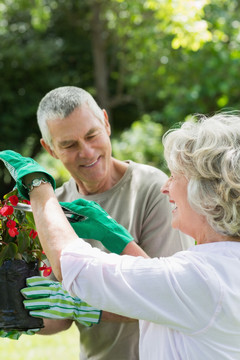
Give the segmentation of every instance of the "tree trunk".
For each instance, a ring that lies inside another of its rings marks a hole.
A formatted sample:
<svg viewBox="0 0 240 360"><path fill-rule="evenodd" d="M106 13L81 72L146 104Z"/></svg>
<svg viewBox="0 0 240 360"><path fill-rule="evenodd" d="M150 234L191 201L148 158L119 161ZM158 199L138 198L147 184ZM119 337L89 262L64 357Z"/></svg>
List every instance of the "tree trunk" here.
<svg viewBox="0 0 240 360"><path fill-rule="evenodd" d="M108 69L106 55L106 41L104 37L106 33L104 30L104 22L101 18L102 4L99 0L91 1L91 7L92 15L91 19L92 39L92 48L94 68L94 73L95 85L97 92L96 99L100 107L106 109L110 118L110 113L108 83Z"/></svg>

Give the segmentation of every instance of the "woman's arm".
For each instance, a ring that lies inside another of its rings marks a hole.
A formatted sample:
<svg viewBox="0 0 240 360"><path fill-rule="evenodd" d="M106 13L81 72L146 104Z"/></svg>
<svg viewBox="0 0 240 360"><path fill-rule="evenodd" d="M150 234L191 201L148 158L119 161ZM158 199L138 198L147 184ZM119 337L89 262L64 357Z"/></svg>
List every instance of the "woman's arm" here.
<svg viewBox="0 0 240 360"><path fill-rule="evenodd" d="M61 252L67 245L77 240L78 236L72 228L69 223L59 204L52 187L50 184L46 183L34 188L29 194L36 226L41 244L52 267L57 280L62 281L62 277L60 261ZM125 248L122 254L125 255L148 257L146 253L132 240Z"/></svg>

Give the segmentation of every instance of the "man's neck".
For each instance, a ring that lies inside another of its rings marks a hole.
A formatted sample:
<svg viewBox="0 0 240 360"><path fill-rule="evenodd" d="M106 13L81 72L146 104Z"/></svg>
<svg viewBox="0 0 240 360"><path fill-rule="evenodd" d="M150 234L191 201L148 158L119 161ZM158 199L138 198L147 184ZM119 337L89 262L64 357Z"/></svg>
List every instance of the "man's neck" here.
<svg viewBox="0 0 240 360"><path fill-rule="evenodd" d="M94 183L85 183L80 181L76 181L77 188L79 193L83 195L92 195L102 193L110 189L119 182L124 175L129 165L127 163L113 158L112 165L111 163L110 175L105 180L104 178L102 182Z"/></svg>

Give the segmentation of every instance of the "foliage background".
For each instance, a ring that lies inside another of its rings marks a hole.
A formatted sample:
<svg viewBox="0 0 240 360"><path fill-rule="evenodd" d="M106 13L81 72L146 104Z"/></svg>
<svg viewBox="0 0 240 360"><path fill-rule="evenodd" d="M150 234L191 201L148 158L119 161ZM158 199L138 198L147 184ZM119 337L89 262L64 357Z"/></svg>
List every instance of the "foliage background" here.
<svg viewBox="0 0 240 360"><path fill-rule="evenodd" d="M101 106L107 110L111 119L114 155L122 159L130 158L134 160L152 164L165 170L160 141L163 133L176 123L183 121L192 113L204 113L209 114L224 109L239 109L240 29L239 13L240 3L236 0L133 0L129 1L119 0L33 0L2 0L0 4L0 77L1 81L0 94L0 150L11 149L40 160L41 164L49 168L59 184L69 176L58 163L42 154L39 141L40 135L36 121L36 112L39 101L50 90L58 86L69 85L80 86L91 92ZM1 162L0 169L1 196L11 189L13 185Z"/></svg>

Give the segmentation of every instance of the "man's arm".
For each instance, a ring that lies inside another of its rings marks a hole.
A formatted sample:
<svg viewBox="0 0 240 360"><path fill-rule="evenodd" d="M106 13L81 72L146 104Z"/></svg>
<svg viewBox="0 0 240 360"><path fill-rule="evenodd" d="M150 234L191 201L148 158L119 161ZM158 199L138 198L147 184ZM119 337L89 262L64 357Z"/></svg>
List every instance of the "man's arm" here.
<svg viewBox="0 0 240 360"><path fill-rule="evenodd" d="M122 255L140 256L145 257L143 258L147 258L149 257L134 241L130 241L132 242L128 243L121 254Z"/></svg>
<svg viewBox="0 0 240 360"><path fill-rule="evenodd" d="M43 319L44 321L44 328L40 329L40 331L36 334L43 335L50 335L64 331L69 329L73 322L74 321L69 319L65 320L59 320L47 319Z"/></svg>

